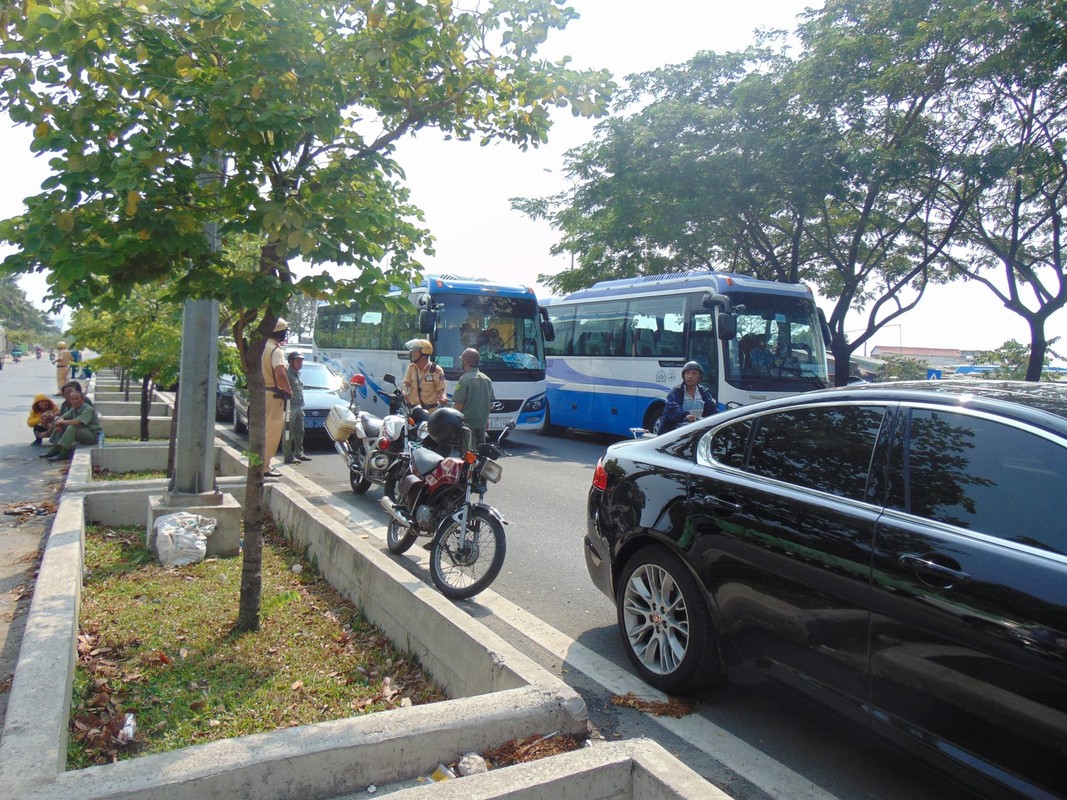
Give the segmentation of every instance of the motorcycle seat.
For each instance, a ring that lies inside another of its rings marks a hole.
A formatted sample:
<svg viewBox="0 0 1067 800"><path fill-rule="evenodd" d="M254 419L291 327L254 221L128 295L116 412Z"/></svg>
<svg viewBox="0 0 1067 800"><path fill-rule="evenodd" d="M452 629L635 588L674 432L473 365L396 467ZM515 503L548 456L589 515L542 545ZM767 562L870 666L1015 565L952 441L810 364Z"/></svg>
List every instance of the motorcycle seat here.
<svg viewBox="0 0 1067 800"><path fill-rule="evenodd" d="M363 424L364 432L367 437L376 437L380 434L382 426L382 420L376 417L369 415L365 415L362 420Z"/></svg>
<svg viewBox="0 0 1067 800"><path fill-rule="evenodd" d="M412 461L415 472L420 476L432 471L444 460L444 457L429 449L420 447L412 451Z"/></svg>

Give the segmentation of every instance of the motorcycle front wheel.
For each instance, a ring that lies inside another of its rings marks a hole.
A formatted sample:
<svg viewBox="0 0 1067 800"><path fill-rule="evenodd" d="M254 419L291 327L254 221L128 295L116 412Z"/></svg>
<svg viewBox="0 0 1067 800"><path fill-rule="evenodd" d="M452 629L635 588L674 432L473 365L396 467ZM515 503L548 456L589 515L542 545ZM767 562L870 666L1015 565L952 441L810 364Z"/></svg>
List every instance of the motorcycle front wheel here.
<svg viewBox="0 0 1067 800"><path fill-rule="evenodd" d="M390 552L396 555L402 554L409 550L416 540L418 535L414 529L404 526L395 519L391 519L387 531L387 547Z"/></svg>
<svg viewBox="0 0 1067 800"><path fill-rule="evenodd" d="M458 522L450 517L444 521L435 536L430 551L430 571L433 584L446 597L453 600L470 598L487 588L497 576L503 564L506 551L506 542L503 525L497 518L483 508L471 508L467 516L467 532L465 537Z"/></svg>
<svg viewBox="0 0 1067 800"><path fill-rule="evenodd" d="M352 459L350 463L350 482L353 493L362 494L366 492L371 485L371 481L365 477L364 460L364 455L360 446L352 446Z"/></svg>

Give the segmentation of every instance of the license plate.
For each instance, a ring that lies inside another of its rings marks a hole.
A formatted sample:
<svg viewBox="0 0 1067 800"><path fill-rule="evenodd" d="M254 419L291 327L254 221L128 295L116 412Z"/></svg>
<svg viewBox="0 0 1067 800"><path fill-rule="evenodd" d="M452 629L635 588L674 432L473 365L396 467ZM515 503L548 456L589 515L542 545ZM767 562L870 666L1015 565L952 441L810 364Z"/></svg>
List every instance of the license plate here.
<svg viewBox="0 0 1067 800"><path fill-rule="evenodd" d="M305 429L322 428L325 426L325 419L313 418L305 418L304 425Z"/></svg>
<svg viewBox="0 0 1067 800"><path fill-rule="evenodd" d="M493 430L502 429L506 427L510 420L506 419L490 419L488 423L488 429Z"/></svg>

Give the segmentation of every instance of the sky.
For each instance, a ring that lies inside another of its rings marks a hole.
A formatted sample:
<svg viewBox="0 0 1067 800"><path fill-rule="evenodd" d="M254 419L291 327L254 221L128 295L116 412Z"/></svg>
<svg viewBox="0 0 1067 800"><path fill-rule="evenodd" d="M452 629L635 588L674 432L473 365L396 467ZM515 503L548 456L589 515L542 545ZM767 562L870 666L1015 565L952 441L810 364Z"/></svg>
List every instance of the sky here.
<svg viewBox="0 0 1067 800"><path fill-rule="evenodd" d="M574 119L566 108L556 115L548 144L524 152L505 142L482 147L475 143L448 141L428 130L400 143L396 158L405 171L413 202L426 212L426 224L436 237L436 255L423 259L426 270L535 286L540 296L550 292L536 283L538 274L551 274L569 267L570 255L551 256L548 249L560 238L546 223L532 221L510 207L509 198L546 196L566 191L572 186L562 172L566 151L591 140L597 120ZM582 16L547 42L540 54L551 59L570 54L576 67L608 68L620 84L626 75L686 61L701 50L741 50L753 41L756 28L793 29L801 12L815 0L751 0L746 3L723 3L700 0L571 0L570 5ZM1003 308L988 290L973 284L929 289L920 306L877 335L870 345L972 349L992 349L1012 338L1027 343L1030 335L1022 319ZM4 153L5 179L0 192L0 219L20 213L23 198L36 193L48 167L29 153L29 132L0 121L0 153ZM1061 311L1046 327L1047 336L1067 336L1067 311ZM22 280L28 297L34 301L45 292L44 280L38 276ZM866 322L856 314L849 326L858 331ZM827 314L833 305L821 302Z"/></svg>

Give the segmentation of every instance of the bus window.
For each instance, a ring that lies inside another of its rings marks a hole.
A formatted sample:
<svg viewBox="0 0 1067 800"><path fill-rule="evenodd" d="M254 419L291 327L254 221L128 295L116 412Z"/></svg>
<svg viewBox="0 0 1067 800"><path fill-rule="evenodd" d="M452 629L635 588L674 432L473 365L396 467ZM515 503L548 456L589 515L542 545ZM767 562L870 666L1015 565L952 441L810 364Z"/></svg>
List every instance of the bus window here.
<svg viewBox="0 0 1067 800"><path fill-rule="evenodd" d="M574 307L561 309L549 305L548 310L549 319L553 326L555 334L554 342L545 342L545 356L565 356L574 354L575 324Z"/></svg>
<svg viewBox="0 0 1067 800"><path fill-rule="evenodd" d="M697 361L704 369L704 374L702 382L714 390L718 382L717 368L718 362L716 355L716 340L713 329L712 314L708 312L698 312L691 315L691 330L689 340L689 350L686 355L687 359Z"/></svg>

